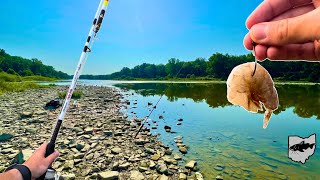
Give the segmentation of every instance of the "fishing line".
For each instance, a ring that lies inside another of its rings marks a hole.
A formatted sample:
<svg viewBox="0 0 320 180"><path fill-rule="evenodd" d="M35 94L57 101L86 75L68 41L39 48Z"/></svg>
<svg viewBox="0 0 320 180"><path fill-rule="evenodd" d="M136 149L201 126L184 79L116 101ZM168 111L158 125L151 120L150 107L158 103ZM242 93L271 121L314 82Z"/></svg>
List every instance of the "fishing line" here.
<svg viewBox="0 0 320 180"><path fill-rule="evenodd" d="M253 41L251 42L253 43L251 43L253 47L253 54L255 58L255 63L254 70L252 74L253 77L256 71L257 64L257 60L256 55L255 48L257 44Z"/></svg>
<svg viewBox="0 0 320 180"><path fill-rule="evenodd" d="M154 105L148 116L146 116L143 122L139 128L135 136L133 137L136 138L139 133L144 126L145 124L148 120L151 115L156 108L162 98L165 94L166 93L163 93L158 100L155 106ZM186 62L185 61L176 75L173 77L177 77L179 73L180 73ZM173 83L173 80L172 81Z"/></svg>

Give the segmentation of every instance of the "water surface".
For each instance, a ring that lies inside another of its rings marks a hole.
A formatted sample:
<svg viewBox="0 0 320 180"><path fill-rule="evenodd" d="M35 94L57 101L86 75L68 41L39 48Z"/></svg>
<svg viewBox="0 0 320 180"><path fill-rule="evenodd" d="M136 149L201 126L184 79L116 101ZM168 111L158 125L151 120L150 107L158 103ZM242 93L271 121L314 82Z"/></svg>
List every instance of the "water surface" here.
<svg viewBox="0 0 320 180"><path fill-rule="evenodd" d="M128 101L139 103L135 104L131 103L131 108L127 113L133 117L144 118L149 112L151 107L147 105L149 101L155 104L163 94L163 96L149 121L150 127L158 125L154 133L160 133L161 140L179 153L173 140L175 136L182 135L184 143L190 147L189 152L184 158L188 160L194 159L198 161L201 171L207 179L211 179L221 174L225 179L315 179L320 177L320 153L316 150L315 154L304 164L293 162L288 158L288 135L297 135L306 137L314 133L318 133L320 128L320 85L277 85L280 102L280 107L272 117L267 129L262 129L263 117L262 113L255 114L249 113L240 107L231 105L226 98L226 87L225 83L197 84L173 84L145 83L131 84L116 84L115 86L128 91ZM166 133L163 128L164 124L171 126L175 134ZM182 125L178 126L177 123L179 118L183 119ZM160 114L165 119L159 119Z"/></svg>

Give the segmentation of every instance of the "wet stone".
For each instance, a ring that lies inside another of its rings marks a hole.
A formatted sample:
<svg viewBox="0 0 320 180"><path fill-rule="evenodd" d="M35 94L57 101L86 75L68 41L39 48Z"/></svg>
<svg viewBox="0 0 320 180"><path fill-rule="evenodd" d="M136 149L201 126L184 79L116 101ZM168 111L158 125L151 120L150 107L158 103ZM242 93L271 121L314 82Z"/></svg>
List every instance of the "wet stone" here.
<svg viewBox="0 0 320 180"><path fill-rule="evenodd" d="M197 162L195 161L189 161L185 166L185 168L189 169L193 169L195 166Z"/></svg>
<svg viewBox="0 0 320 180"><path fill-rule="evenodd" d="M222 171L224 168L216 166L213 168L217 171Z"/></svg>
<svg viewBox="0 0 320 180"><path fill-rule="evenodd" d="M288 179L286 175L281 174L276 177L281 178L279 179L284 180Z"/></svg>
<svg viewBox="0 0 320 180"><path fill-rule="evenodd" d="M195 175L197 180L203 180L204 179L202 174L200 172L196 172Z"/></svg>
<svg viewBox="0 0 320 180"><path fill-rule="evenodd" d="M219 175L218 176L217 175L215 179L218 180L223 180L223 177Z"/></svg>
<svg viewBox="0 0 320 180"><path fill-rule="evenodd" d="M188 153L187 152L187 148L185 147L179 147L179 151L184 154Z"/></svg>

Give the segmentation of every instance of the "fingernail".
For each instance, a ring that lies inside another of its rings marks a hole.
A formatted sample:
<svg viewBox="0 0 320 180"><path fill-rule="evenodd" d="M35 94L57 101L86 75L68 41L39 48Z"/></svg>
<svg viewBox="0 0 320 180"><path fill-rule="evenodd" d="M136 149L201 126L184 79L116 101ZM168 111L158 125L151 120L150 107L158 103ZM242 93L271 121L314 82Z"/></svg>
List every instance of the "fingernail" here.
<svg viewBox="0 0 320 180"><path fill-rule="evenodd" d="M254 38L256 38L253 40L262 40L266 38L266 25L264 24L257 24L259 25L254 25L251 30L251 32Z"/></svg>

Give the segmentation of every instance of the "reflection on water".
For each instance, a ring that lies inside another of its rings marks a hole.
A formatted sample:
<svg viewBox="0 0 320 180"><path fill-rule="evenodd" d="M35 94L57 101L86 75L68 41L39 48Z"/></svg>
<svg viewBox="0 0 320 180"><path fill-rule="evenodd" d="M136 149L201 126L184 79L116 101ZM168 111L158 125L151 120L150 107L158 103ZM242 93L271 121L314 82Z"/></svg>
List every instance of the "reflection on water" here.
<svg viewBox="0 0 320 180"><path fill-rule="evenodd" d="M169 101L174 101L180 98L190 98L196 102L202 102L204 99L208 105L213 108L220 107L230 106L231 105L226 98L227 94L227 89L225 83L195 84L162 84L150 83L142 84L144 83L135 84L129 83L131 84L116 84L117 87L130 89L135 91L144 96L153 95L155 94L160 95L165 94L163 95L167 96ZM282 111L284 111L288 108L293 107L296 114L301 117L305 118L309 118L315 116L320 120L320 85L275 85L278 92L280 104L279 108L273 113L278 114Z"/></svg>
<svg viewBox="0 0 320 180"><path fill-rule="evenodd" d="M131 103L127 112L132 117L144 118L149 112L148 102L156 103L160 96L164 95L152 116L150 116L149 127L158 127L151 132L161 134L160 139L177 153L179 153L173 140L175 136L183 136L183 142L191 148L183 158L187 160L197 160L200 168L206 179L214 179L217 175L221 175L226 179L316 179L320 177L320 154L317 149L315 153L305 164L292 162L288 157L288 135L297 135L306 137L314 133L319 133L320 125L320 103L320 87L316 85L305 86L277 85L280 102L280 106L273 116L267 129L262 129L263 114L252 114L239 107L231 105L226 98L226 84L174 84L140 83L138 84L118 84L114 86L130 91L127 93L126 99L137 104ZM166 133L163 128L165 124L171 126L175 134ZM183 119L182 125L176 125L179 118ZM319 137L316 143L320 144ZM160 114L163 118L159 119Z"/></svg>

